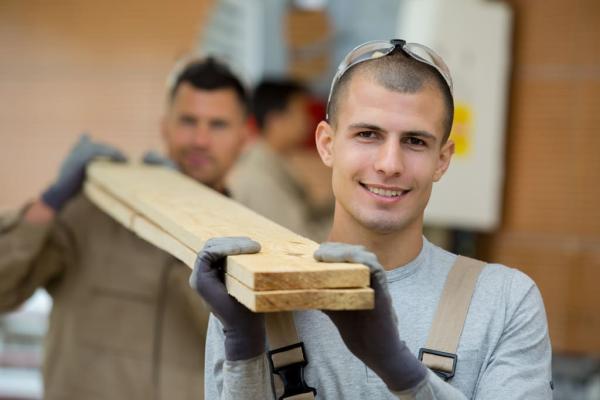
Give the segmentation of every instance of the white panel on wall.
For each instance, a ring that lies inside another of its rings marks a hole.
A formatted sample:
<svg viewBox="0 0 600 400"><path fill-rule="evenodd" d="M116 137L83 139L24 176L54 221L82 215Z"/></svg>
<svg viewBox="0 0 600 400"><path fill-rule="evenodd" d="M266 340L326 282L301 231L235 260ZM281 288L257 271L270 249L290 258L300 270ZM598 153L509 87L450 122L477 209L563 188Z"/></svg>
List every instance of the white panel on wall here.
<svg viewBox="0 0 600 400"><path fill-rule="evenodd" d="M511 51L511 12L505 3L470 0L405 0L399 12L398 27L398 37L411 42L419 42L432 48L442 56L450 68L454 82L455 112L455 124L452 135L456 145L456 152L448 171L441 181L434 185L433 194L426 212L426 223L430 224L479 230L490 230L498 226L501 216L501 205L504 170L504 145L507 98Z"/></svg>

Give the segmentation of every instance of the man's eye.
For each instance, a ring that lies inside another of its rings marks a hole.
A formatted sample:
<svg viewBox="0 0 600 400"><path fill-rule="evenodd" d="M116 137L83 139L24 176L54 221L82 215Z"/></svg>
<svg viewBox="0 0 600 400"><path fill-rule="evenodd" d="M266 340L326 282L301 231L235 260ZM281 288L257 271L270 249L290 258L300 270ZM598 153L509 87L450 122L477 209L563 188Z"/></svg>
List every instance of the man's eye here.
<svg viewBox="0 0 600 400"><path fill-rule="evenodd" d="M179 119L180 124L186 126L195 126L197 121L196 120L195 118L187 117L184 116Z"/></svg>
<svg viewBox="0 0 600 400"><path fill-rule="evenodd" d="M427 143L423 140L419 138L415 137L409 137L405 139L405 143L406 143L413 146L425 146L426 144Z"/></svg>
<svg viewBox="0 0 600 400"><path fill-rule="evenodd" d="M211 124L211 128L216 129L223 129L227 127L229 125L227 121L221 120L217 120L219 121L211 121L210 126Z"/></svg>
<svg viewBox="0 0 600 400"><path fill-rule="evenodd" d="M376 138L376 132L370 131L363 131L358 133L358 137L365 139L371 139Z"/></svg>

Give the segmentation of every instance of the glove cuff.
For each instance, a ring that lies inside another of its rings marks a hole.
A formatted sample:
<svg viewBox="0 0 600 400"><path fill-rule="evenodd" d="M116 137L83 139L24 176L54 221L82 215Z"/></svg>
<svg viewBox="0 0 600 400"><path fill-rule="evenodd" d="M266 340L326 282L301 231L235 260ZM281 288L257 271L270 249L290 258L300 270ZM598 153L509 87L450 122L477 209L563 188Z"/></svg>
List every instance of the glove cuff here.
<svg viewBox="0 0 600 400"><path fill-rule="evenodd" d="M255 332L246 331L239 333L236 331L224 329L225 339L225 356L228 361L232 361L247 360L256 357L266 352L265 334L264 326Z"/></svg>
<svg viewBox="0 0 600 400"><path fill-rule="evenodd" d="M45 204L51 208L56 212L60 211L67 202L72 195L68 194L63 190L58 189L56 186L51 186L42 194L41 199Z"/></svg>
<svg viewBox="0 0 600 400"><path fill-rule="evenodd" d="M397 391L402 391L414 388L425 379L427 373L427 369L409 350L401 340L397 352L389 353L378 360L377 364L373 369L377 374L386 384L390 390Z"/></svg>

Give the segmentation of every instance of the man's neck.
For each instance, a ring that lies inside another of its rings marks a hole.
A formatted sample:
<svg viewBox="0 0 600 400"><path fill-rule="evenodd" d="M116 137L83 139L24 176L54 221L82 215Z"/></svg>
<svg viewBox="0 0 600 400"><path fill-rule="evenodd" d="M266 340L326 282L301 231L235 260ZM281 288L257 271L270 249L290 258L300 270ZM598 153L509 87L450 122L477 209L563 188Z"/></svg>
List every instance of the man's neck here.
<svg viewBox="0 0 600 400"><path fill-rule="evenodd" d="M360 245L364 246L369 250L375 253L382 266L388 271L407 264L416 258L419 254L423 246L422 225L422 221L416 221L408 227L399 231L384 233L373 231L359 224L355 221L349 221L345 218L343 219L336 215L334 221L332 229L328 238L329 241Z"/></svg>

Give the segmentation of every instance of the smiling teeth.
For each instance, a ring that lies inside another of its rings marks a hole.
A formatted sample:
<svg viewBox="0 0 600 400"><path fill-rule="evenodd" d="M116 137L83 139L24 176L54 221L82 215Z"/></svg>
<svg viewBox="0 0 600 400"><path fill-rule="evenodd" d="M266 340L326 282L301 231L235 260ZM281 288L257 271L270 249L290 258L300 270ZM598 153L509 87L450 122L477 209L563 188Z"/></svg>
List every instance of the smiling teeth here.
<svg viewBox="0 0 600 400"><path fill-rule="evenodd" d="M403 191L398 191L388 190L377 188L367 187L367 189L371 192L381 196L390 197L396 197L401 195Z"/></svg>

